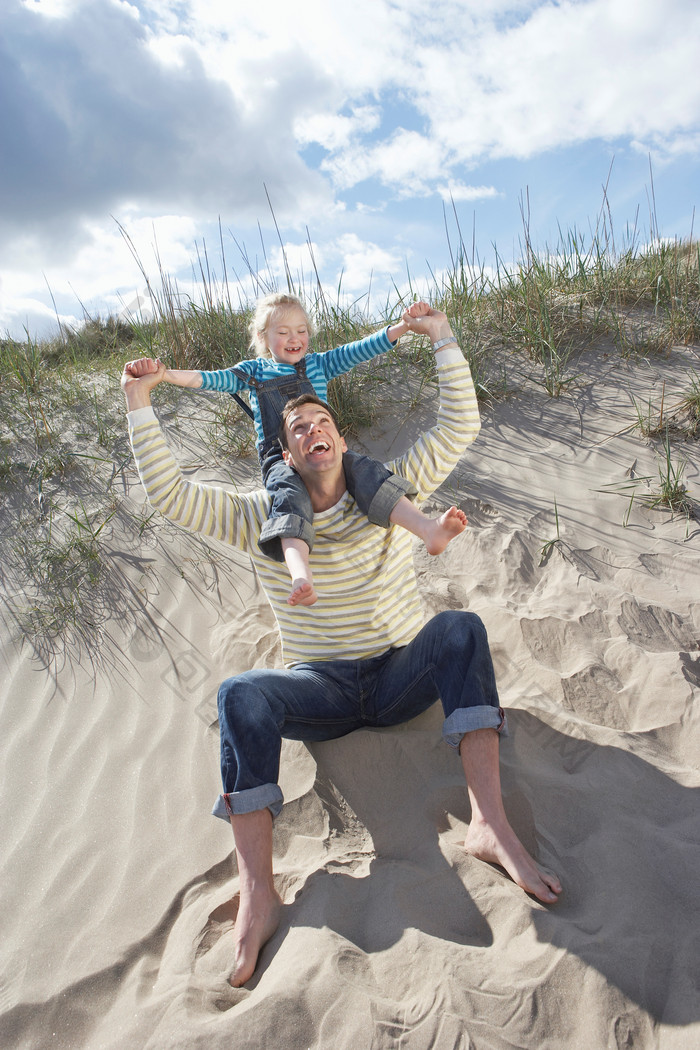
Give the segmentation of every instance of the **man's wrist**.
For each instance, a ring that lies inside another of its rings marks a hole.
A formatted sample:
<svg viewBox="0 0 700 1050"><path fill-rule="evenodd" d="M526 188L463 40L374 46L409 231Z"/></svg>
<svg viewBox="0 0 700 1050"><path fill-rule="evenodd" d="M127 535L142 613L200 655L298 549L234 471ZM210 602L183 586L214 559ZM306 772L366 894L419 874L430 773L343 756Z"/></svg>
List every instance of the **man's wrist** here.
<svg viewBox="0 0 700 1050"><path fill-rule="evenodd" d="M138 409L151 407L150 390L136 385L132 387L127 387L124 391L127 409L127 413Z"/></svg>
<svg viewBox="0 0 700 1050"><path fill-rule="evenodd" d="M432 341L432 348L434 352L438 352L442 348L451 344L458 345L456 337L452 334L451 334Z"/></svg>
<svg viewBox="0 0 700 1050"><path fill-rule="evenodd" d="M127 413L127 418L130 430L132 430L136 427L157 419L152 405L136 409L129 410Z"/></svg>
<svg viewBox="0 0 700 1050"><path fill-rule="evenodd" d="M443 313L442 316L426 318L427 323L424 330L430 339L431 343L433 344L445 338L450 337L454 338L451 323Z"/></svg>

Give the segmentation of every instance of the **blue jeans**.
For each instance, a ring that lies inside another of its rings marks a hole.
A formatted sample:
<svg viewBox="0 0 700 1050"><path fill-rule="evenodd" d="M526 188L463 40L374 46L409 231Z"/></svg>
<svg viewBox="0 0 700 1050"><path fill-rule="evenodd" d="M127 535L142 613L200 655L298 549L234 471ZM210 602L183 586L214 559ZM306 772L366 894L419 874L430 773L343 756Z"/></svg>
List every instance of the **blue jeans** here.
<svg viewBox="0 0 700 1050"><path fill-rule="evenodd" d="M340 737L362 727L386 727L409 721L440 699L444 710L443 738L456 749L465 733L485 727L505 731L505 714L500 708L486 631L478 615L462 611L448 611L437 614L408 645L365 660L339 660L298 664L287 670L253 670L223 681L218 696L223 791L212 812L226 821L232 815L268 808L275 817L282 809L283 795L277 783L282 738L305 741L321 741Z"/></svg>

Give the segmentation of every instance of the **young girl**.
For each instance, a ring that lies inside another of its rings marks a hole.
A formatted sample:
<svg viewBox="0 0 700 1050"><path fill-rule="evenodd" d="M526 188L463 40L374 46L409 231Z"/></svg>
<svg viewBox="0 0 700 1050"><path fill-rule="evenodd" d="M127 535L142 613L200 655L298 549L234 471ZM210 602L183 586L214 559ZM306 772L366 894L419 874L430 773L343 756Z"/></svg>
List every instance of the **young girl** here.
<svg viewBox="0 0 700 1050"><path fill-rule="evenodd" d="M306 487L293 469L285 464L278 438L282 410L287 401L304 393L314 393L326 402L328 380L389 349L410 328L404 320L365 338L322 353L308 354L311 322L299 298L285 293L272 293L258 302L250 328L256 358L243 360L231 368L216 371L166 370L164 379L178 386L227 392L234 396L247 389L256 432L256 442L264 484L272 498L270 513L258 541L263 553L286 564L293 582L288 604L312 605L317 599L308 558L314 542L313 513ZM408 480L392 474L379 462L350 451L342 457L347 489L371 522L387 529L390 523L400 525L423 540L429 553L438 554L467 525L464 513L453 507L436 519L427 518L406 496L416 494ZM149 358L127 366L137 376L160 365ZM424 303L414 303L404 316L421 317L429 310Z"/></svg>

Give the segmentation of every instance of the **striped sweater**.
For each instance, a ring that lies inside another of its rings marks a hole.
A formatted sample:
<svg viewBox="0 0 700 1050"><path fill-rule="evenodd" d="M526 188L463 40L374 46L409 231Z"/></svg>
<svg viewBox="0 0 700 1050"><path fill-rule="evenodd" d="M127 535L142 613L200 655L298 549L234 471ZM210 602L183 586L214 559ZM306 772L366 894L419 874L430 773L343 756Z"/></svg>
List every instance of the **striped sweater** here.
<svg viewBox="0 0 700 1050"><path fill-rule="evenodd" d="M256 543L269 512L270 496L264 489L241 495L184 478L165 441L151 407L129 413L130 436L139 473L151 504L172 521L193 532L229 543L248 552L278 621L285 665L323 660L367 658L409 643L424 624L412 560L412 536L395 525L386 530L370 524L347 492L333 508L314 515L316 541L310 560L318 601L310 607L287 605L290 583L285 565L264 557ZM418 501L423 500L449 476L465 447L477 437L480 426L476 397L468 367L459 351L453 348L437 353L440 400L436 425L424 434L402 456L386 464L392 472L409 478L418 490Z"/></svg>

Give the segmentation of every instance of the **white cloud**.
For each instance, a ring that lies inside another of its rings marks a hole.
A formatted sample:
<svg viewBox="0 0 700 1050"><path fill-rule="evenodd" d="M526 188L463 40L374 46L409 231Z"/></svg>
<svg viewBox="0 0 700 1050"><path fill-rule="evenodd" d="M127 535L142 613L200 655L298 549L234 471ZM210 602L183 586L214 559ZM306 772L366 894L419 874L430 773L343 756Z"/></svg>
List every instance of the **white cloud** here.
<svg viewBox="0 0 700 1050"><path fill-rule="evenodd" d="M168 36L163 35L150 38L147 42L148 50L165 66L173 67L180 70L184 69L194 50L191 42L184 35L177 34Z"/></svg>
<svg viewBox="0 0 700 1050"><path fill-rule="evenodd" d="M374 243L362 240L355 234L350 233L339 238L335 244L336 252L342 256L338 274L338 279L343 290L352 294L364 293L378 281L383 287L402 266L402 259L397 252L387 250Z"/></svg>
<svg viewBox="0 0 700 1050"><path fill-rule="evenodd" d="M91 315L111 306L118 312L133 299L144 284L144 277L116 223L109 219L106 223L89 225L87 232L89 239L79 248L71 262L57 259L39 271L32 265L36 249L31 242L24 243L23 250L12 257L12 266L0 269L0 329L17 330L17 321L27 310L43 330L48 320L56 321L53 306L36 307L40 296L53 298L63 319L82 313L81 303ZM124 218L125 229L154 289L160 288L159 259L165 274L189 269L194 253L196 225L190 217L167 216L151 219L130 214Z"/></svg>
<svg viewBox="0 0 700 1050"><path fill-rule="evenodd" d="M52 18L64 18L71 14L80 4L81 0L21 0L22 6L28 11L34 14Z"/></svg>
<svg viewBox="0 0 700 1050"><path fill-rule="evenodd" d="M369 147L358 145L323 162L322 168L330 173L336 186L346 189L366 179L377 178L386 185L392 186L399 196L423 196L430 192L429 184L444 174L445 167L443 147L434 140L417 132L399 128L388 140Z"/></svg>
<svg viewBox="0 0 700 1050"><path fill-rule="evenodd" d="M22 341L27 334L32 338L57 333L59 322L69 327L74 327L80 322L74 314L56 314L52 307L39 299L30 297L16 297L4 309L0 301L0 339L7 333L16 340ZM3 286L0 281L0 292Z"/></svg>
<svg viewBox="0 0 700 1050"><path fill-rule="evenodd" d="M440 49L430 49L422 59L416 101L422 113L432 116L432 133L454 151L457 159L468 162L488 156L526 157L545 150L593 138L635 137L653 132L680 133L700 120L700 80L679 75L679 70L694 68L700 31L700 8L687 0L671 0L663 5L647 0L593 0L583 3L566 2L541 5L527 20L504 31L493 25L452 51L449 63Z"/></svg>
<svg viewBox="0 0 700 1050"><path fill-rule="evenodd" d="M302 162L289 120L315 88L314 75L282 61L261 89L257 79L246 80L240 105L217 71L213 75L201 60L196 46L136 20L128 7L105 0L83 0L59 18L38 17L23 8L0 11L0 89L4 102L0 115L0 136L14 145L0 164L1 199L13 204L0 207L0 240L10 243L31 233L47 247L85 238L84 222L98 220L133 199L152 214L185 209L193 216L209 217L223 211L234 212L252 224L266 208L264 185L268 187L280 217L288 218L312 207L319 209L333 205L326 182Z"/></svg>
<svg viewBox="0 0 700 1050"><path fill-rule="evenodd" d="M339 24L335 7L323 15L324 32L314 20L305 44L309 57L324 69L319 49L330 21L342 32L341 57L347 47L363 55L364 80L339 61L335 74L334 102L347 105L363 88L379 101L372 108L378 112L398 87L407 126L377 134L374 122L369 130L345 117L311 113L296 123L304 143L312 139L332 152L324 167L340 191L374 178L403 195L429 193L439 175L452 175L487 158L525 158L547 150L598 138L650 140L663 135L671 151L697 150L693 131L700 120L700 79L678 74L694 67L700 30L700 7L692 0L671 0L663 6L652 0L597 0L489 5L444 2L431 10L430 22L418 28L419 7L403 0L399 9L406 32L400 62L386 64L400 37L393 33L387 42L379 31L368 41L359 11L356 25ZM374 56L377 65L371 79L368 56ZM387 15L386 5L378 3L379 21Z"/></svg>
<svg viewBox="0 0 700 1050"><path fill-rule="evenodd" d="M498 190L492 186L483 186L468 185L452 180L445 185L438 185L436 188L439 195L443 200L459 202L470 201L492 198L499 195Z"/></svg>
<svg viewBox="0 0 700 1050"><path fill-rule="evenodd" d="M298 274L301 278L309 279L314 269L314 261L319 268L325 264L325 251L315 242L296 243L286 242L283 247L275 247L268 255L271 270L275 276L280 277L284 276L287 268L295 281Z"/></svg>
<svg viewBox="0 0 700 1050"><path fill-rule="evenodd" d="M682 132L667 136L662 133L656 132L650 135L644 140L633 139L629 145L636 151L650 156L655 166L659 166L688 155L700 155L700 131L693 131L686 134Z"/></svg>
<svg viewBox="0 0 700 1050"><path fill-rule="evenodd" d="M376 106L360 106L354 110L350 116L332 113L319 113L299 118L294 125L295 136L300 144L316 143L331 151L347 148L358 135L371 133L380 125L380 109Z"/></svg>
<svg viewBox="0 0 700 1050"><path fill-rule="evenodd" d="M134 196L153 211L187 208L193 215L236 210L252 221L265 210L263 182L274 197L276 210L292 223L333 205L329 185L300 159L299 150L315 142L330 154L322 168L340 193L373 179L400 197L423 196L464 182L464 172L486 158L523 157L592 138L628 138L641 143L662 141L668 155L696 149L700 115L700 79L678 72L694 68L700 29L700 7L692 0L565 0L561 2L442 0L432 6L429 20L418 0L358 0L352 5L330 5L320 0L262 0L246 7L223 0L143 0L136 5L104 0L41 0L40 11L61 10L66 30L23 33L13 24L5 97L14 99L17 179L21 164L35 172L51 162L54 182L47 194L27 179L14 210L48 237L65 235L65 227ZM40 137L28 140L28 106ZM31 18L34 29L53 20ZM13 221L4 215L7 236Z"/></svg>
<svg viewBox="0 0 700 1050"><path fill-rule="evenodd" d="M385 200L382 200L377 203L369 204L359 200L355 205L355 210L358 215L377 215L382 213L386 210L387 204Z"/></svg>
<svg viewBox="0 0 700 1050"><path fill-rule="evenodd" d="M127 216L148 245L147 215L177 226L167 250L168 266L181 269L202 224L222 220L239 232L269 221L266 188L285 237L303 253L304 229L310 224L327 268L344 255L347 287L361 288L370 272L395 272L401 260L373 229L371 215L391 246L390 208L411 199L440 208L439 200L492 200L502 192L494 175L474 172L484 161L529 157L591 140L608 140L667 161L700 153L700 78L693 76L700 30L700 4L687 0L434 0L428 18L423 0L357 0L350 6L322 0L259 0L253 5L217 0L6 0L0 11L0 141L14 143L0 158L0 258L13 260L3 275L2 297L26 301L41 294L42 270L68 295L67 280L87 298L139 284L133 262L115 242L109 213Z"/></svg>

